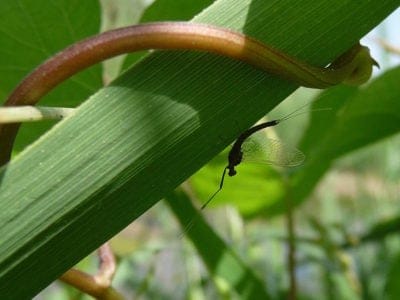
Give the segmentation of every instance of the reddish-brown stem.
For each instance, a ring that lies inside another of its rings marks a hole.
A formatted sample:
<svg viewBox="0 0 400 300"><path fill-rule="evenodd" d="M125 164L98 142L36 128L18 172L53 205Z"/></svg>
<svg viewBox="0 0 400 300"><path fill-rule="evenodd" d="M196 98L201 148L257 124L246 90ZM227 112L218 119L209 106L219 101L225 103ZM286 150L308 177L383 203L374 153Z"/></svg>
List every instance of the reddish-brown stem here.
<svg viewBox="0 0 400 300"><path fill-rule="evenodd" d="M359 45L353 47L328 67L324 68L313 67L242 34L214 26L184 22L167 22L163 23L152 23L127 27L103 33L74 44L50 58L30 73L16 88L10 95L4 105L8 106L25 105L33 105L60 83L76 73L86 68L111 57L122 54L147 49L175 49L205 51L218 54L246 62L254 66L303 86L318 88L325 88L339 83L350 78L350 82L359 83L366 81L370 76L373 63L370 58L368 49ZM20 124L0 124L0 166L9 161L14 140Z"/></svg>

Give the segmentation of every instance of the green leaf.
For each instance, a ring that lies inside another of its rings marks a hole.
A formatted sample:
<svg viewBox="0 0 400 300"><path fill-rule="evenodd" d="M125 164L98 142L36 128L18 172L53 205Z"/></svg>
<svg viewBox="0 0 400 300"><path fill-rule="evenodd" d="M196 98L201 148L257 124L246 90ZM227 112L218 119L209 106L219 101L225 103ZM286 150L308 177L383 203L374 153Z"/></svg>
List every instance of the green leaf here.
<svg viewBox="0 0 400 300"><path fill-rule="evenodd" d="M49 57L72 43L91 35L98 33L100 22L98 1L94 0L83 1L73 0L48 1L44 0L22 0L20 1L0 1L0 8L0 54L0 99L4 99L20 81L35 67ZM70 80L62 85L43 100L42 105L53 106L75 107L102 86L101 75L101 66L97 65L75 76ZM53 125L53 122L26 124L21 127L13 152L17 153L35 140Z"/></svg>
<svg viewBox="0 0 400 300"><path fill-rule="evenodd" d="M203 9L208 6L212 4L213 0L194 0L190 1L182 0L156 0L147 8L141 19L142 23L146 22L161 21L170 21L174 20L179 21L188 20L192 18L197 14Z"/></svg>
<svg viewBox="0 0 400 300"><path fill-rule="evenodd" d="M241 131L247 128L295 89L294 85L239 62L203 53L169 52L152 54L110 85L102 89L80 106L75 115L62 121L44 136L14 159L7 167L0 170L0 206L0 293L4 298L19 299L30 298L78 261L121 230L182 182L229 144L237 136L237 123ZM296 6L293 1L232 1L222 0L216 2L194 20L198 22L211 23L242 31L289 53L317 64L324 65L351 45L399 5L399 1L357 3L353 1L299 1Z"/></svg>
<svg viewBox="0 0 400 300"><path fill-rule="evenodd" d="M346 248L354 246L358 246L363 243L372 242L381 243L383 239L384 239L389 235L394 234L398 234L400 227L400 216L396 216L386 220L386 219L375 224L365 233L363 234L354 241L348 241L341 245L341 247Z"/></svg>
<svg viewBox="0 0 400 300"><path fill-rule="evenodd" d="M213 2L212 0L193 0L189 1L185 0L156 0L147 8L140 19L140 23L154 22L167 21L174 21L172 20L180 21L189 20ZM127 55L124 61L123 68L124 69L128 68L141 59L149 52L147 51L142 51Z"/></svg>
<svg viewBox="0 0 400 300"><path fill-rule="evenodd" d="M231 177L225 176L224 185L222 189L209 205L210 207L222 204L233 204L245 217L250 217L261 214L263 209L275 203L275 199L281 199L286 191L280 173L272 167L265 164L259 164L243 163L237 167L237 176ZM190 179L191 186L196 192L196 197L201 199L204 204L216 191L219 187L223 171L227 164L228 151L223 151L200 170Z"/></svg>
<svg viewBox="0 0 400 300"><path fill-rule="evenodd" d="M392 300L398 299L400 292L399 277L400 279L400 254L398 254L396 258L395 256L391 261L391 265L388 274L387 274L385 290L385 299Z"/></svg>
<svg viewBox="0 0 400 300"><path fill-rule="evenodd" d="M212 229L197 212L195 208L190 202L189 197L180 191L168 195L166 198L167 203L178 218L182 226L186 230L185 234L191 239L212 276L217 283L223 281L224 285L228 285L229 290L234 290L240 295L240 299L253 299L257 298L266 299L270 299L262 281L254 273L250 267L246 265L240 258Z"/></svg>
<svg viewBox="0 0 400 300"><path fill-rule="evenodd" d="M368 145L388 137L400 131L400 104L398 100L400 96L400 87L398 80L400 73L400 67L388 71L374 80L364 88L352 88L340 86L324 91L319 97L313 108L324 107L331 107L332 111L323 113L317 112L312 117L309 125L309 129L305 132L299 148L303 150L307 158L306 162L293 179L293 184L291 192L295 197L296 204L301 203L308 196L325 173L336 159ZM278 201L270 207L270 212L283 212L284 206Z"/></svg>
<svg viewBox="0 0 400 300"><path fill-rule="evenodd" d="M337 86L324 91L315 100L312 109L316 111L311 114L309 125L300 142L298 148L306 154L306 160L303 166L285 171L295 173L291 194L295 196L295 204L300 204L313 190L321 178L329 169L335 160L356 150L400 132L400 87L398 80L400 73L400 68L394 68L381 75L366 86L361 88L345 86ZM273 171L271 167L266 165L258 166L243 164L238 167L239 174L225 181L224 188L215 199L214 203L234 203L245 216L249 216L265 212L269 215L283 212L285 208L282 201L286 193L281 174ZM219 185L220 175L227 163L227 151L207 165L192 178L192 182L201 199L207 199ZM330 108L330 111L317 111L322 108Z"/></svg>

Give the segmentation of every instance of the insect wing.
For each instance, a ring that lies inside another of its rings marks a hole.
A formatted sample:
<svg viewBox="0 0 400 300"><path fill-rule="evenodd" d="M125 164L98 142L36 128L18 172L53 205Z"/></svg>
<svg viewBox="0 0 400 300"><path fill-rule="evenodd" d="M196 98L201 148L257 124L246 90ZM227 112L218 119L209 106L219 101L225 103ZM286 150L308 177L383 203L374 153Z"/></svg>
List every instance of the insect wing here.
<svg viewBox="0 0 400 300"><path fill-rule="evenodd" d="M261 163L272 164L280 166L296 166L301 164L305 159L305 155L299 150L283 143L278 140L276 140L265 137L265 135L261 133L256 133L246 140L242 145L243 161L248 162Z"/></svg>

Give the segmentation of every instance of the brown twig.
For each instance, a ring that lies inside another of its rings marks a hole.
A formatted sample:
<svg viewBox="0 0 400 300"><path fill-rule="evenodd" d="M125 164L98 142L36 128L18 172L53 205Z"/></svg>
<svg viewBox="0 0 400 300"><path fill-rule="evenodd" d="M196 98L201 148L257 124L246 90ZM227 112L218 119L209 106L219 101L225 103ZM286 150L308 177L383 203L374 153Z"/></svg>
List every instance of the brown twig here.
<svg viewBox="0 0 400 300"><path fill-rule="evenodd" d="M115 273L116 267L114 256L107 242L98 249L98 253L100 262L98 273L94 276L73 268L69 270L60 277L60 280L97 299L104 300L121 300L125 298L111 286L112 279Z"/></svg>
<svg viewBox="0 0 400 300"><path fill-rule="evenodd" d="M374 38L374 39L382 48L391 53L400 56L400 48L397 46L395 46L384 39L377 37Z"/></svg>

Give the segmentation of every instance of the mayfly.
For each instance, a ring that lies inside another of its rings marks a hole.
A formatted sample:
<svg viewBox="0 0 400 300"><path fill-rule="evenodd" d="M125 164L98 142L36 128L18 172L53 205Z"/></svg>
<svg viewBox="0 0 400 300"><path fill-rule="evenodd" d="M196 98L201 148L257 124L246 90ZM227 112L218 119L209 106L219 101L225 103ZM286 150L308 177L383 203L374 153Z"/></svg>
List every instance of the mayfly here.
<svg viewBox="0 0 400 300"><path fill-rule="evenodd" d="M254 156L254 152L252 148L258 148L254 146L255 142L249 138L257 132L266 128L275 126L284 121L304 113L306 112L298 112L306 105L304 105L282 118L265 122L250 128L243 132L234 142L228 155L228 165L224 168L219 186L216 192L201 206L200 210L203 210L222 189L223 187L225 176L227 171L229 176L234 176L238 173L235 168L244 160L252 160L249 156L249 154ZM270 163L282 166L296 166L301 164L305 158L304 154L299 150L295 148L291 148L287 147L282 143L276 140L268 139L271 150L268 157L261 158L260 160L269 162ZM326 108L313 110L313 111L320 110L326 110Z"/></svg>
<svg viewBox="0 0 400 300"><path fill-rule="evenodd" d="M304 154L299 150L295 148L285 146L284 144L276 140L268 139L270 151L264 151L262 148L263 155L267 154L266 157L257 157L260 151L253 151L256 150L260 150L260 147L256 146L254 141L249 138L257 132L266 128L275 126L288 119L302 114L306 112L298 112L308 104L307 104L300 107L294 111L282 118L262 123L248 129L241 134L239 136L233 144L228 156L228 165L224 168L219 186L216 192L201 206L200 210L204 210L205 208L220 191L222 190L226 173L228 171L228 176L234 176L238 173L235 168L244 160L253 161L259 161L266 162L282 166L296 166L301 164L305 158ZM184 232L188 232L194 224L194 218L186 226ZM330 110L328 108L322 108L320 109L313 109L312 111Z"/></svg>

